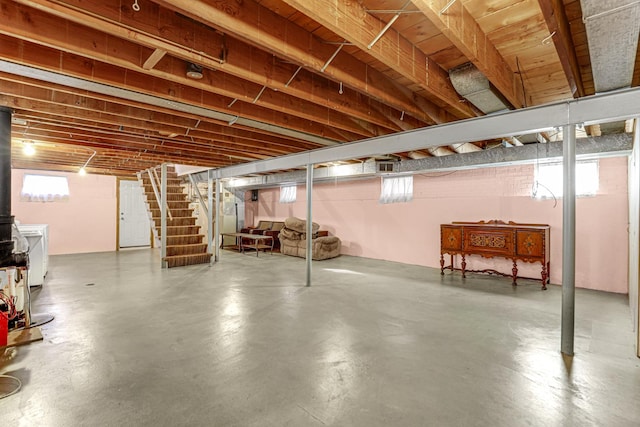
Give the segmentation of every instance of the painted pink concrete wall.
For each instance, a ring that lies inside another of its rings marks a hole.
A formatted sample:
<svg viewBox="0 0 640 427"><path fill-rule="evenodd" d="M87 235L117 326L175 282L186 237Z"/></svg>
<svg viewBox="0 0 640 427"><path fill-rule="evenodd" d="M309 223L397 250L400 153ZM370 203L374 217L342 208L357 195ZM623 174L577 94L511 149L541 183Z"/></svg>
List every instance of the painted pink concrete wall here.
<svg viewBox="0 0 640 427"><path fill-rule="evenodd" d="M78 253L112 251L116 250L116 177L93 175L81 176L73 173L49 172L13 169L12 174L12 212L16 219L24 224L49 224L49 255ZM31 202L21 201L20 196L24 173L32 174L67 176L70 194L68 201L52 202Z"/></svg>
<svg viewBox="0 0 640 427"><path fill-rule="evenodd" d="M313 218L324 229L341 238L344 254L439 268L439 225L453 221L474 221L495 219L527 223L543 223L551 225L551 282L560 285L562 274L562 199L554 206L554 200L537 201L530 197L534 174L534 165L524 165L463 171L414 175L414 200L409 203L379 205L380 179L314 185ZM595 197L579 198L576 203L576 283L578 287L621 293L628 292L627 245L628 202L627 185L627 158L600 159L600 189ZM298 186L297 202L290 204L279 204L279 189L260 190L258 202L246 201L247 225L262 219L283 219L289 216L306 217L306 195L304 186ZM511 262L499 259L488 260L474 256L468 259L469 269L491 268L510 273ZM520 263L519 268L522 275L538 278L541 272L538 265Z"/></svg>

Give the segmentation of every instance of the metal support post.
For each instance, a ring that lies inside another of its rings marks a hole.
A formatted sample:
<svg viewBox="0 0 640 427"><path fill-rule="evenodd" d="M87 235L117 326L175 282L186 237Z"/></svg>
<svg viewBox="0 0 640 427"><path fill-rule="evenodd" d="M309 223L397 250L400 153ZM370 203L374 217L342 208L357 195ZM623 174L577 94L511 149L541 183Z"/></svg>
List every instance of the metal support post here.
<svg viewBox="0 0 640 427"><path fill-rule="evenodd" d="M312 259L312 238L313 234L312 211L312 200L313 178L313 164L307 164L306 188L307 204L307 212L306 243L306 286L311 286Z"/></svg>
<svg viewBox="0 0 640 427"><path fill-rule="evenodd" d="M574 352L575 293L575 175L576 161L575 150L576 134L575 125L565 125L563 129L563 222L562 289L562 315L561 338L561 351L564 355L573 356Z"/></svg>
<svg viewBox="0 0 640 427"><path fill-rule="evenodd" d="M161 189L160 193L161 198L160 202L161 216L161 262L162 268L167 268L169 263L165 260L167 252L166 246L167 238L167 206L168 208L167 199L167 164L163 163L161 166Z"/></svg>
<svg viewBox="0 0 640 427"><path fill-rule="evenodd" d="M0 267L15 265L13 261L13 255L14 243L12 239L12 225L14 221L11 210L11 191L12 187L11 176L11 134L12 112L8 108L0 107Z"/></svg>
<svg viewBox="0 0 640 427"><path fill-rule="evenodd" d="M207 175L208 179L207 196L208 207L207 212L207 231L208 229L207 237L208 247L207 252L213 255L213 247L212 239L213 241L214 232L213 227L215 227L213 221L214 217L213 210L213 186L214 182L213 177L213 170L209 168ZM210 259L210 265L217 261L217 257L213 257L215 258Z"/></svg>
<svg viewBox="0 0 640 427"><path fill-rule="evenodd" d="M216 177L215 184L215 240L214 238L215 244L215 260L218 261L220 260L220 179Z"/></svg>

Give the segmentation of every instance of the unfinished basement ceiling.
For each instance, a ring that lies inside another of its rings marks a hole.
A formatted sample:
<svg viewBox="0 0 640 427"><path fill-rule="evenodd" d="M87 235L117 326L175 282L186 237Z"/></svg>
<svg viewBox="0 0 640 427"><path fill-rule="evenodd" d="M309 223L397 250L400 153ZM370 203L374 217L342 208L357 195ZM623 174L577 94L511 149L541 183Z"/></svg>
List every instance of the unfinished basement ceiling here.
<svg viewBox="0 0 640 427"><path fill-rule="evenodd" d="M637 33L602 41L606 34L586 36L581 1L541 0L411 0L366 0L358 2L271 0L221 3L193 0L0 0L0 105L13 109L12 167L75 172L88 161L87 172L125 176L164 162L207 167L221 167L475 117L492 111L468 94L459 94L450 78L450 72L468 63L497 98L513 109L590 95L595 93L589 46L611 46L611 52L634 51L624 59L637 64ZM394 159L405 160L480 151L497 144L514 145L549 141L546 134L422 150L405 153L388 148ZM32 144L37 154L25 156L23 147ZM638 85L640 76L628 84Z"/></svg>

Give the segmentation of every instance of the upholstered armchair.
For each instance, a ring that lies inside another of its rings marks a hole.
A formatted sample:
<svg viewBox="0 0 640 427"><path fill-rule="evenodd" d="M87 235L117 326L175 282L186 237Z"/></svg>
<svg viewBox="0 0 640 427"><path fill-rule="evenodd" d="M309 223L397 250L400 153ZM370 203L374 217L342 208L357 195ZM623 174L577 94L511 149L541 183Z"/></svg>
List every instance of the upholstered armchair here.
<svg viewBox="0 0 640 427"><path fill-rule="evenodd" d="M306 221L295 217L285 219L284 226L279 235L280 245L280 251L282 254L301 257L306 257ZM336 257L340 255L341 246L341 242L339 238L335 236L327 236L328 232L319 231L319 225L313 222L312 227L312 259L317 260L327 259Z"/></svg>

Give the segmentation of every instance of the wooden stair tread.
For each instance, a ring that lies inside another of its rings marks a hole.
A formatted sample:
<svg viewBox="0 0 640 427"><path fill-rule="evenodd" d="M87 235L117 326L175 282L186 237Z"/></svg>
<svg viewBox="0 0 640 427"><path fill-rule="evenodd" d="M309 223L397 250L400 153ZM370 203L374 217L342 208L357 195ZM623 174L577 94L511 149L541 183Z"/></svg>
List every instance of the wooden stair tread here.
<svg viewBox="0 0 640 427"><path fill-rule="evenodd" d="M192 216L173 216L173 218L171 218L167 217L167 220L171 220L186 219L197 219ZM161 217L157 217L155 216L151 218L154 220L161 220Z"/></svg>
<svg viewBox="0 0 640 427"><path fill-rule="evenodd" d="M207 253L203 254L176 255L164 257L163 261L167 262L167 266L170 268L190 265L203 264L207 264L211 261L212 254Z"/></svg>
<svg viewBox="0 0 640 427"><path fill-rule="evenodd" d="M194 215L194 211L183 186L184 180L176 174L174 169L170 167L167 170L167 177L166 198L168 207L173 217L167 217L166 232L166 245L167 253L163 260L169 268L206 263L210 262L212 255L207 252L208 244L203 242L205 235L200 233L202 227L194 223L198 220ZM156 239L163 239L161 232L161 210L153 188L152 179L146 171L142 171L139 175L139 182L146 199L147 210L154 224L154 234ZM160 166L154 169L159 172ZM156 181L156 189L160 189Z"/></svg>
<svg viewBox="0 0 640 427"><path fill-rule="evenodd" d="M173 255L164 257L163 260L177 259L184 258L189 258L202 257L207 256L205 257L210 257L213 255L210 253L203 253L199 254L193 254Z"/></svg>

